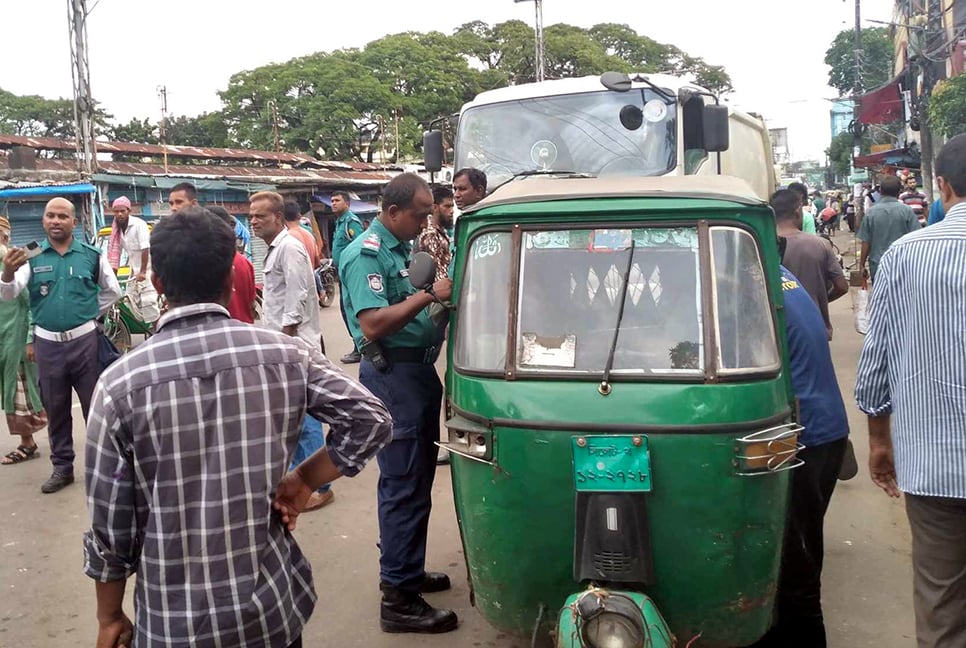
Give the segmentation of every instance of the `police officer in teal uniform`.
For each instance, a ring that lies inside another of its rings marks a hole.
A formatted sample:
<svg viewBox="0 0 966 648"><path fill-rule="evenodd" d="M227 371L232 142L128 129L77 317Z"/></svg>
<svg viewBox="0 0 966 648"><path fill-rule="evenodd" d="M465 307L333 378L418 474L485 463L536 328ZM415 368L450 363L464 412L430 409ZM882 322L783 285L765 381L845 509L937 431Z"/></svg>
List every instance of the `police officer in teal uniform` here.
<svg viewBox="0 0 966 648"><path fill-rule="evenodd" d="M73 203L63 198L55 198L47 203L42 224L47 235L36 255L24 248L12 248L5 257L3 271L0 275L0 300L14 299L25 289L29 291L31 316L34 326L34 353L38 369L41 397L49 418L49 435L53 473L40 489L45 493L56 492L73 482L73 433L71 390L76 391L86 421L93 390L100 373L95 318L106 311L121 294L120 287L107 259L99 249L74 237L73 232L76 222Z"/></svg>
<svg viewBox="0 0 966 648"><path fill-rule="evenodd" d="M409 242L419 233L434 203L428 184L418 176L407 172L394 178L384 189L382 212L363 235L348 245L342 254L339 270L350 330L362 354L359 381L386 404L393 417L393 441L379 453L378 513L380 529L381 628L387 632L446 632L457 628L458 620L454 611L431 607L420 594L447 590L450 586L448 575L424 570L432 485L435 476L442 386L433 364L436 353L437 328L430 318L427 307L435 301L429 293L415 290L408 280ZM453 281L447 277L434 283L434 292L440 300L449 300Z"/></svg>
<svg viewBox="0 0 966 648"><path fill-rule="evenodd" d="M342 253L348 245L364 231L362 221L349 209L350 203L350 198L347 192L337 191L331 195L331 207L337 217L332 244L332 260L338 270ZM351 364L360 362L361 357L358 347L354 346L352 351L342 357L340 361L344 364ZM340 309L345 326L352 338L352 332L349 326L344 295L340 299Z"/></svg>

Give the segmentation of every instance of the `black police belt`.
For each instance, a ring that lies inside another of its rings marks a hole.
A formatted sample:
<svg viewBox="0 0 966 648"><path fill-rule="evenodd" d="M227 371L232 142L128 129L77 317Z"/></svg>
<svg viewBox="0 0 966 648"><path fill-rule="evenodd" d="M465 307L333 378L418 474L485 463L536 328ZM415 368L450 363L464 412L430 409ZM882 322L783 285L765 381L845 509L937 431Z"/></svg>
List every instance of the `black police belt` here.
<svg viewBox="0 0 966 648"><path fill-rule="evenodd" d="M417 348L409 347L383 347L382 352L383 356L391 362L406 363L433 364L437 355L438 347L432 347Z"/></svg>

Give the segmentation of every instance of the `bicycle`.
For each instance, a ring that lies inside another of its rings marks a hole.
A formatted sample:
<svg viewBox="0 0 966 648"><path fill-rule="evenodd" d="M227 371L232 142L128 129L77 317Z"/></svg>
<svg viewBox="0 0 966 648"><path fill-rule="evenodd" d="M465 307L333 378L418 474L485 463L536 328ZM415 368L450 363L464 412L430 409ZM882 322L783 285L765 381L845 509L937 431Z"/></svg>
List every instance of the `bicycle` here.
<svg viewBox="0 0 966 648"><path fill-rule="evenodd" d="M137 310L130 295L124 294L119 300L114 303L104 317L104 333L111 340L121 353L129 351L132 345L132 334L139 334L149 338L153 333L153 323L144 322L136 314Z"/></svg>

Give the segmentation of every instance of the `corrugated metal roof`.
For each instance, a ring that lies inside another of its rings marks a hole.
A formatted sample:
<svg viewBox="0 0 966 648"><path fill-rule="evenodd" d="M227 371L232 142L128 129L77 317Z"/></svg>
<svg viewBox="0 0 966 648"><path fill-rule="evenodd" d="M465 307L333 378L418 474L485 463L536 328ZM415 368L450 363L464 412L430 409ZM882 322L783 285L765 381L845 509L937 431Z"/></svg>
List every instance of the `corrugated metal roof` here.
<svg viewBox="0 0 966 648"><path fill-rule="evenodd" d="M276 168L241 166L203 165L169 165L166 173L163 165L156 164L98 161L97 166L100 173L122 176L157 176L235 180L280 185L303 184L314 184L332 186L369 186L386 184L400 172L389 171L372 171ZM37 171L70 172L75 170L74 160L54 159L37 159ZM7 160L0 157L0 171L7 169Z"/></svg>
<svg viewBox="0 0 966 648"><path fill-rule="evenodd" d="M168 158L189 159L205 159L231 161L241 161L302 166L329 169L362 170L372 171L383 170L395 170L396 167L355 162L324 161L305 154L228 148L210 148L169 145L165 147L158 145L119 142L97 141L98 153L161 157L167 152ZM74 140L44 137L29 137L9 135L0 135L0 149L16 146L25 146L40 150L75 151Z"/></svg>

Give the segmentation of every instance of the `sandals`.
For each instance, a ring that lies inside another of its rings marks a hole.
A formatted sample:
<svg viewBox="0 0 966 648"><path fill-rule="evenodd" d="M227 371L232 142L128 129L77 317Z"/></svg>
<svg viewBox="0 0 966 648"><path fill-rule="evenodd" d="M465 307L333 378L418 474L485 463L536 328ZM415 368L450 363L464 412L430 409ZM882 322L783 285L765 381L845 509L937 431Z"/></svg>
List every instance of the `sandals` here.
<svg viewBox="0 0 966 648"><path fill-rule="evenodd" d="M0 465L13 465L30 460L39 456L38 451L38 446L29 447L21 445L14 450L5 455Z"/></svg>

